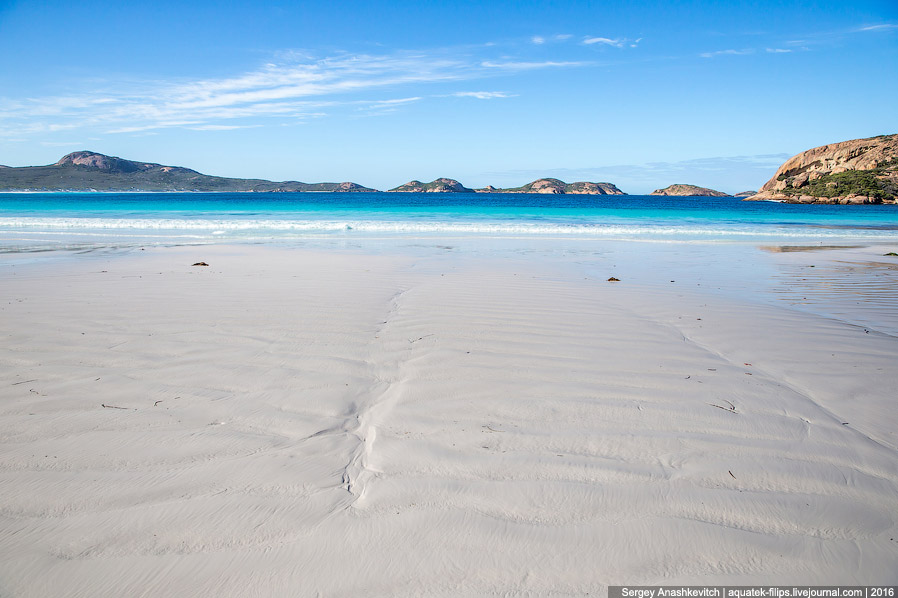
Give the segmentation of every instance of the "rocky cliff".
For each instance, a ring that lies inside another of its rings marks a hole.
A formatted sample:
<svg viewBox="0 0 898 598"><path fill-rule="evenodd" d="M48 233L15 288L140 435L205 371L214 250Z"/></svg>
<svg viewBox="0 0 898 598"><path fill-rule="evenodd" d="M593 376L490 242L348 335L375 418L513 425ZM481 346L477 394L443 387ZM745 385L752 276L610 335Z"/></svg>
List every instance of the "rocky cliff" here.
<svg viewBox="0 0 898 598"><path fill-rule="evenodd" d="M747 200L771 200L795 203L855 204L874 203L895 203L898 195L898 136L894 134L829 144L808 150L788 159L760 190Z"/></svg>
<svg viewBox="0 0 898 598"><path fill-rule="evenodd" d="M695 196L726 197L730 194L703 187L687 184L674 184L664 188L653 191L650 195L671 196Z"/></svg>

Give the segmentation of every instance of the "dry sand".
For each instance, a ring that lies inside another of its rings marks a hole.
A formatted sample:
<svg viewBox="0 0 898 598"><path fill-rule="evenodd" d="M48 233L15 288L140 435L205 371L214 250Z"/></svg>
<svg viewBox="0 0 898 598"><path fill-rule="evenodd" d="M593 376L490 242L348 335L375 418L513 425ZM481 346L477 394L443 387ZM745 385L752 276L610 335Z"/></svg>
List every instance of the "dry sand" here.
<svg viewBox="0 0 898 598"><path fill-rule="evenodd" d="M672 285L647 284L561 257L461 255L435 248L376 253L216 245L62 256L5 257L0 271L2 342L0 358L0 596L210 596L601 596L608 584L895 584L898 580L898 338L812 313Z"/></svg>

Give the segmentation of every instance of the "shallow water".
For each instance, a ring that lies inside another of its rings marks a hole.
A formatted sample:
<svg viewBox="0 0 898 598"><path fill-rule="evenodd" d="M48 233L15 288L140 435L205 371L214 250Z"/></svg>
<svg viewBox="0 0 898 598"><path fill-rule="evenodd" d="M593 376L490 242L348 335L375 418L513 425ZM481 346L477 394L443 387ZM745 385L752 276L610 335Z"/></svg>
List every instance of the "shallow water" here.
<svg viewBox="0 0 898 598"><path fill-rule="evenodd" d="M244 241L259 242L447 235L541 237L658 241L836 243L890 241L898 238L898 210L893 206L814 206L742 201L735 198L502 194L411 194L365 193L207 194L188 193L146 194L55 193L51 194L0 194L0 251L25 251L63 245L202 243Z"/></svg>
<svg viewBox="0 0 898 598"><path fill-rule="evenodd" d="M620 278L625 284L656 285L683 292L710 292L817 313L888 334L898 335L898 258L882 255L898 248L898 206L818 206L742 201L734 198L491 194L401 194L379 193L231 194L54 193L50 194L0 194L0 253L8 254L4 264L50 259L49 251L59 250L94 255L161 245L203 245L213 243L273 243L326 250L445 255L447 267L461 256L528 260L550 260L562 267L579 268L585 277Z"/></svg>

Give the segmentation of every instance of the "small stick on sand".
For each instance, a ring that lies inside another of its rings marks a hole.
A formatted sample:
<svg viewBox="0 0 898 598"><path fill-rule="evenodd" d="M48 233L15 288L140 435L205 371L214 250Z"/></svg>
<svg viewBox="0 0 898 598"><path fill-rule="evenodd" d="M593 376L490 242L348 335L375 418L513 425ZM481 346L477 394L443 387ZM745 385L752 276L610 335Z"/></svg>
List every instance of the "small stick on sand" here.
<svg viewBox="0 0 898 598"><path fill-rule="evenodd" d="M730 406L726 407L720 405L714 404L708 404L721 409L731 413L738 414L734 404L727 400L723 400Z"/></svg>
<svg viewBox="0 0 898 598"><path fill-rule="evenodd" d="M121 409L127 410L129 408L123 407L115 406L103 404L101 402L101 406L104 408L108 408Z"/></svg>
<svg viewBox="0 0 898 598"><path fill-rule="evenodd" d="M734 478L732 479L736 479L736 478L732 472L733 471L728 470L728 472L731 476L732 477Z"/></svg>
<svg viewBox="0 0 898 598"><path fill-rule="evenodd" d="M31 379L33 380L29 380L17 382L12 384L12 386L37 381L37 379Z"/></svg>

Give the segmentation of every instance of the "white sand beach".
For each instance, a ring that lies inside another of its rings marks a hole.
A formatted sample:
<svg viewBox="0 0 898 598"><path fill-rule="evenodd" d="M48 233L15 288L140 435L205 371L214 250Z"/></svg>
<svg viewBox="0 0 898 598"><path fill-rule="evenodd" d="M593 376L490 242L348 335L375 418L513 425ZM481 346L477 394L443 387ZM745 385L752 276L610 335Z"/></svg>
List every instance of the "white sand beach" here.
<svg viewBox="0 0 898 598"><path fill-rule="evenodd" d="M423 244L377 250L228 245L0 256L0 373L0 597L471 596L601 596L609 584L898 584L898 338L890 330L860 323L719 287L741 279L747 287L776 278L713 261L713 247L654 246L635 256L570 251L508 252ZM779 277L791 267L870 261L894 247L769 254L770 270ZM803 282L777 281L785 295Z"/></svg>

